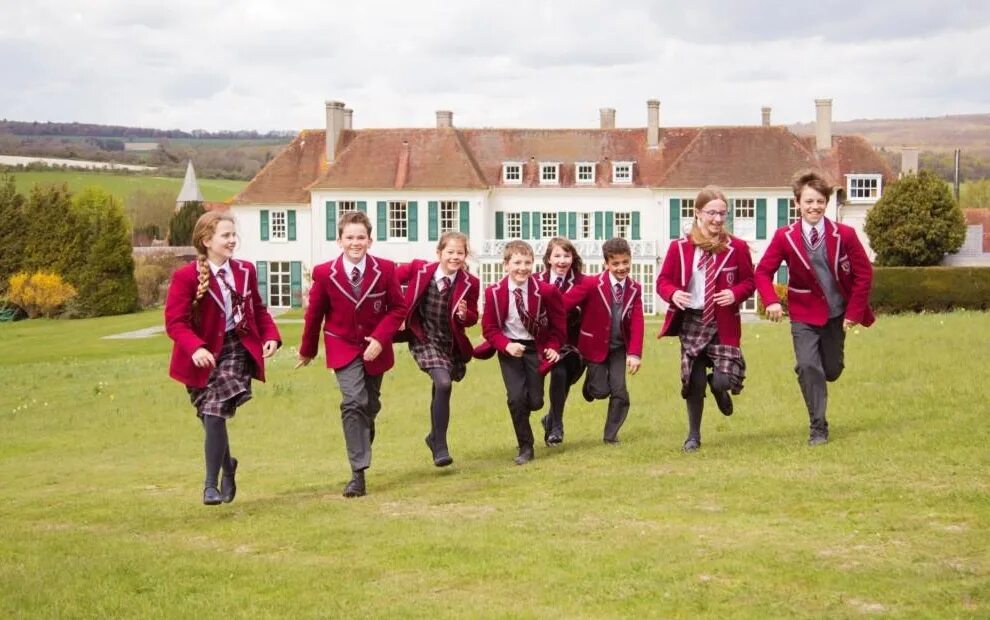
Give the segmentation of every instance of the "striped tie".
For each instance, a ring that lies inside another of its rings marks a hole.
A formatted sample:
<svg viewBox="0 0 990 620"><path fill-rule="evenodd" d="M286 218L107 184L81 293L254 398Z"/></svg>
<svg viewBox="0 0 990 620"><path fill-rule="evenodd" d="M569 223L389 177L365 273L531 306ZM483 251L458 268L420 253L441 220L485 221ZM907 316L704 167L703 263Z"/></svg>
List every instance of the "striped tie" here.
<svg viewBox="0 0 990 620"><path fill-rule="evenodd" d="M539 324L526 309L525 302L523 296L523 292L521 288L516 288L513 292L515 305L521 321L525 328L534 339L538 338Z"/></svg>
<svg viewBox="0 0 990 620"><path fill-rule="evenodd" d="M357 297L360 293L360 289L361 281L362 277L359 268L355 266L352 270L350 280L354 296Z"/></svg>
<svg viewBox="0 0 990 620"><path fill-rule="evenodd" d="M810 244L812 248L817 247L819 240L819 234L817 228L812 228L810 235Z"/></svg>
<svg viewBox="0 0 990 620"><path fill-rule="evenodd" d="M702 317L702 322L707 324L715 320L715 302L714 298L716 281L716 272L714 256L711 252L707 252L703 255L702 262L704 266L706 275L705 280L704 307Z"/></svg>

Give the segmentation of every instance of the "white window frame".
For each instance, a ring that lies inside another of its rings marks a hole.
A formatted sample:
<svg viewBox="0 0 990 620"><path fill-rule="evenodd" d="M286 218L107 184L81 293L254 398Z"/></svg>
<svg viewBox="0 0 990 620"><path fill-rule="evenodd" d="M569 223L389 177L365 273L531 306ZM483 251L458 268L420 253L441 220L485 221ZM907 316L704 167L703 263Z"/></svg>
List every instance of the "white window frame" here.
<svg viewBox="0 0 990 620"><path fill-rule="evenodd" d="M387 212L387 239L390 241L404 241L408 240L408 205L407 201L389 201L386 206Z"/></svg>
<svg viewBox="0 0 990 620"><path fill-rule="evenodd" d="M509 185L518 185L522 183L523 173L523 162L504 162L502 168L502 183Z"/></svg>
<svg viewBox="0 0 990 620"><path fill-rule="evenodd" d="M541 185L559 185L560 181L560 164L556 162L541 162L539 165L540 174L539 179Z"/></svg>
<svg viewBox="0 0 990 620"><path fill-rule="evenodd" d="M286 307L291 307L291 261L269 261L268 266L268 298L266 301L268 306L281 308ZM280 267L284 266L284 270Z"/></svg>
<svg viewBox="0 0 990 620"><path fill-rule="evenodd" d="M287 210L271 210L269 214L269 241L276 242L288 242L288 214Z"/></svg>
<svg viewBox="0 0 990 620"><path fill-rule="evenodd" d="M732 211L733 222L741 220L753 220L755 223L756 213L756 198L732 198L730 200Z"/></svg>
<svg viewBox="0 0 990 620"><path fill-rule="evenodd" d="M558 212L543 212L540 218L541 234L541 238L548 239L558 236Z"/></svg>
<svg viewBox="0 0 990 620"><path fill-rule="evenodd" d="M847 174L847 189L846 193L848 202L854 203L875 202L881 197L883 179L881 174ZM871 187L870 184L875 184L875 187Z"/></svg>
<svg viewBox="0 0 990 620"><path fill-rule="evenodd" d="M694 206L695 200L694 198L682 198L680 201L680 217L681 221L689 221L694 219L695 215L695 210Z"/></svg>
<svg viewBox="0 0 990 620"><path fill-rule="evenodd" d="M630 161L616 161L612 163L612 182L615 184L632 184L633 168L634 162Z"/></svg>
<svg viewBox="0 0 990 620"><path fill-rule="evenodd" d="M580 239L592 239L594 235L593 222L593 213L577 213L579 219L576 233Z"/></svg>
<svg viewBox="0 0 990 620"><path fill-rule="evenodd" d="M347 212L352 211L357 211L357 201L351 200L344 200L340 201L337 201L337 221L339 221L342 215Z"/></svg>
<svg viewBox="0 0 990 620"><path fill-rule="evenodd" d="M632 233L632 212L624 212L614 212L613 223L613 232L615 237L619 237L625 239L631 239Z"/></svg>
<svg viewBox="0 0 990 620"><path fill-rule="evenodd" d="M460 206L459 201L453 200L439 202L439 218L438 225L440 234L449 231L459 231L460 217Z"/></svg>
<svg viewBox="0 0 990 620"><path fill-rule="evenodd" d="M796 201L790 198L788 205L788 225L789 225L801 219L800 209Z"/></svg>
<svg viewBox="0 0 990 620"><path fill-rule="evenodd" d="M505 238L510 240L522 238L522 214L518 212L505 212Z"/></svg>
<svg viewBox="0 0 990 620"><path fill-rule="evenodd" d="M596 181L596 162L577 162L575 165L575 183L578 185L593 185Z"/></svg>

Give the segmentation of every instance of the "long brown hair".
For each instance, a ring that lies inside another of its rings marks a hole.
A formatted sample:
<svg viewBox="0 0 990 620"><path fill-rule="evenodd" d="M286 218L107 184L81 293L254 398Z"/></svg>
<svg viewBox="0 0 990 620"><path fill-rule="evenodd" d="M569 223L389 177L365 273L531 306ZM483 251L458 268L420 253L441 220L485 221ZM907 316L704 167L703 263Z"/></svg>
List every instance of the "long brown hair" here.
<svg viewBox="0 0 990 620"><path fill-rule="evenodd" d="M709 203L715 200L720 200L724 202L728 210L729 202L721 188L713 185L709 185L702 189L697 196L694 204L695 216L690 233L691 240L695 246L703 251L717 254L725 251L729 244L730 238L724 227L725 220L723 220L723 229L717 237L711 238L704 233L699 225L699 215L702 209Z"/></svg>
<svg viewBox="0 0 990 620"><path fill-rule="evenodd" d="M192 232L192 244L197 253L197 262L198 284L196 295L192 303L193 315L194 319L198 317L198 303L208 290L210 271L208 264L206 242L214 235L219 222L226 221L236 224L234 217L229 212L211 211L204 213L197 221Z"/></svg>
<svg viewBox="0 0 990 620"><path fill-rule="evenodd" d="M470 268L466 258L471 257L471 252L469 242L469 237L465 234L461 232L452 230L448 230L441 235L437 246L437 254L441 253L448 243L453 242L458 242L462 243L465 253L465 259L462 268L466 273L470 273Z"/></svg>
<svg viewBox="0 0 990 620"><path fill-rule="evenodd" d="M543 259L543 263L546 271L550 273L551 269L550 260L554 247L559 247L570 254L572 258L572 262L570 271L576 274L583 274L583 261L572 242L566 238L560 237L554 237L548 242Z"/></svg>

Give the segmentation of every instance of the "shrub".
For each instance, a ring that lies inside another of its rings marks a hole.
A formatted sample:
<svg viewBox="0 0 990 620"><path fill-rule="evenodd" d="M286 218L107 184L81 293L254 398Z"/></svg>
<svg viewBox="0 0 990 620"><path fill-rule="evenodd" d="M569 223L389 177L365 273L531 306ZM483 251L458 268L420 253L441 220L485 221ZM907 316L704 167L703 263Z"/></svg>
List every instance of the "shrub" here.
<svg viewBox="0 0 990 620"><path fill-rule="evenodd" d="M182 265L184 261L166 252L161 252L135 258L135 279L137 283L139 300L141 307L145 308L158 305L164 302L168 282L176 269Z"/></svg>
<svg viewBox="0 0 990 620"><path fill-rule="evenodd" d="M191 245L192 235L196 222L200 216L204 214L205 210L201 202L196 201L194 202L186 202L183 206L171 219L169 223L169 232L168 237L169 245L174 246L186 246Z"/></svg>
<svg viewBox="0 0 990 620"><path fill-rule="evenodd" d="M22 308L27 313L29 318L35 318L39 316L52 317L70 300L76 296L76 290L56 273L40 271L30 274L21 271L10 278L6 300Z"/></svg>
<svg viewBox="0 0 990 620"><path fill-rule="evenodd" d="M875 267L871 303L876 311L888 313L932 311L939 312L957 309L990 310L990 268L982 267Z"/></svg>
<svg viewBox="0 0 990 620"><path fill-rule="evenodd" d="M776 293L780 300L784 316L789 316L789 311L787 295L788 290L786 284L774 283L773 286ZM758 299L757 304L757 311L760 317L766 318L765 307L762 298L757 295Z"/></svg>

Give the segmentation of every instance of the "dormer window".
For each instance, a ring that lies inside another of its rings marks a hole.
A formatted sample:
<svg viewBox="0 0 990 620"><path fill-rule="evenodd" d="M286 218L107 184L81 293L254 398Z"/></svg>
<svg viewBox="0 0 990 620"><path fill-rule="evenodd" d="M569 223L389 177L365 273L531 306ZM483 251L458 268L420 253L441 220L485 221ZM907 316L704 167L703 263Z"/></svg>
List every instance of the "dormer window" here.
<svg viewBox="0 0 990 620"><path fill-rule="evenodd" d="M847 174L847 195L849 202L875 202L880 198L882 187L882 175L878 174Z"/></svg>
<svg viewBox="0 0 990 620"><path fill-rule="evenodd" d="M521 162L504 162L502 168L503 172L502 176L503 183L508 184L521 184L522 180L522 170L523 166Z"/></svg>
<svg viewBox="0 0 990 620"><path fill-rule="evenodd" d="M540 184L555 185L559 184L559 163L541 162L540 165Z"/></svg>
<svg viewBox="0 0 990 620"><path fill-rule="evenodd" d="M628 184L632 183L633 162L629 161L617 161L613 163L613 183L620 184Z"/></svg>
<svg viewBox="0 0 990 620"><path fill-rule="evenodd" d="M576 184L581 185L589 185L595 183L595 162L579 162L575 164L575 174Z"/></svg>

